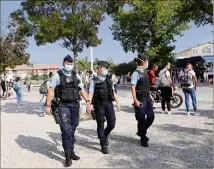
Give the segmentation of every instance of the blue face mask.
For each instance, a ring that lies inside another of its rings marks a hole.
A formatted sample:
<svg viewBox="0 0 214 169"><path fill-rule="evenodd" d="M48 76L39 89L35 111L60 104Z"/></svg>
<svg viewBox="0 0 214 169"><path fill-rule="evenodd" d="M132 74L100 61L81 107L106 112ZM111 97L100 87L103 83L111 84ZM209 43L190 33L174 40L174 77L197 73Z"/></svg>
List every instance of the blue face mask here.
<svg viewBox="0 0 214 169"><path fill-rule="evenodd" d="M73 69L74 65L66 65L65 63L64 68L64 70L67 72L71 72Z"/></svg>
<svg viewBox="0 0 214 169"><path fill-rule="evenodd" d="M108 74L108 70L103 70L102 73L103 78L104 77Z"/></svg>

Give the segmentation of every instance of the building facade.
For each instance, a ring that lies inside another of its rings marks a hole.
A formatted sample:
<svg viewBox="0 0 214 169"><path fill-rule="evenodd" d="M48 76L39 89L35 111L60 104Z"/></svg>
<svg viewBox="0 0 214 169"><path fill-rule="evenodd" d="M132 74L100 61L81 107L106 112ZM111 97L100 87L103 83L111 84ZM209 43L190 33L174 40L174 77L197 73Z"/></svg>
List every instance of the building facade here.
<svg viewBox="0 0 214 169"><path fill-rule="evenodd" d="M198 45L191 48L185 50L177 54L176 53L176 57L184 57L199 56L213 55L213 44L212 42L208 42L206 43L198 44Z"/></svg>
<svg viewBox="0 0 214 169"><path fill-rule="evenodd" d="M13 69L9 68L6 69L6 72L7 80L13 79L17 77L21 77L21 79L25 79L27 76L27 78L31 77L32 74L38 74L40 76L45 74L47 75L51 72L56 72L60 69L60 65L56 64L34 64L30 66L26 65L23 65L17 66Z"/></svg>

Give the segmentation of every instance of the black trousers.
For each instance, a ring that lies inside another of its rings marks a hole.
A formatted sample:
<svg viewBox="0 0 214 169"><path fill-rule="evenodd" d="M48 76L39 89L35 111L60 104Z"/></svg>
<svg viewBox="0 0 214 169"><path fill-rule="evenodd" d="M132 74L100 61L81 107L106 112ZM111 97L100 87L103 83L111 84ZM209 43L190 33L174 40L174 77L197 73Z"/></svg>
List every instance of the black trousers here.
<svg viewBox="0 0 214 169"><path fill-rule="evenodd" d="M110 133L113 129L114 129L116 120L115 113L114 109L113 104L112 102L103 102L100 106L96 105L95 108L94 106L96 114L97 128L98 137L100 140L104 140ZM104 128L104 123L106 117L107 125L105 129Z"/></svg>
<svg viewBox="0 0 214 169"><path fill-rule="evenodd" d="M142 107L136 107L135 105L135 116L137 121L138 121L137 125L138 131L138 133L140 137L144 137L147 133L148 128L151 126L154 120L155 116L153 110L153 108L151 102L147 99L142 99L141 102L143 105Z"/></svg>
<svg viewBox="0 0 214 169"><path fill-rule="evenodd" d="M162 103L161 101L162 110L165 111L165 104L167 104L167 107L168 111L171 111L171 104L170 103L172 95L172 88L170 87L161 87L161 89Z"/></svg>

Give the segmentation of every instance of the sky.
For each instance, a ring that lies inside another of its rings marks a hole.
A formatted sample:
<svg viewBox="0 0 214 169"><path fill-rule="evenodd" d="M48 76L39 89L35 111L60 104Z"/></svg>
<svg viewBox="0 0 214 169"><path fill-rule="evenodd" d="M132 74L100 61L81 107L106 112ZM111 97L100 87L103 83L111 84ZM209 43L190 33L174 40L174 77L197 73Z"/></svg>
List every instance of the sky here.
<svg viewBox="0 0 214 169"><path fill-rule="evenodd" d="M93 54L94 58L99 58L99 60L104 60L110 57L116 64L133 60L134 56L132 52L125 53L120 43L120 42L113 40L113 37L109 28L113 23L111 17L107 16L100 26L98 35L102 40L102 44L94 48L93 49ZM33 38L30 38L29 45L27 51L31 54L30 63L37 64L60 64L63 58L68 54L72 55L69 50L61 47L58 42L52 44L48 44L44 46L37 46ZM174 53L178 53L190 47L196 46L201 43L209 42L213 42L213 36L212 29L213 31L212 25L208 25L197 28L196 26L192 25L192 28L188 30L183 32L183 37L177 36L175 38L177 41L174 43L176 47ZM16 10L20 7L20 1L14 0L7 1L5 0L1 0L1 24L6 25L4 24L8 22L10 13ZM89 57L90 60L90 49L85 48L83 52L79 54L80 58Z"/></svg>

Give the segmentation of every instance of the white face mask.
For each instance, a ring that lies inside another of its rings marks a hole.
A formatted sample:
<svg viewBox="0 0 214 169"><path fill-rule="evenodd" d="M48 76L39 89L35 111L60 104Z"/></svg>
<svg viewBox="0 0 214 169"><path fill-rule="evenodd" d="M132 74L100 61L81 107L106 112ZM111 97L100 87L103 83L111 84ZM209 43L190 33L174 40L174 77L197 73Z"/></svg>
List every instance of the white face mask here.
<svg viewBox="0 0 214 169"><path fill-rule="evenodd" d="M64 70L67 72L71 72L73 69L74 65L66 65L65 63L64 68Z"/></svg>
<svg viewBox="0 0 214 169"><path fill-rule="evenodd" d="M108 70L104 70L102 71L102 75L104 78L107 74L108 76Z"/></svg>

